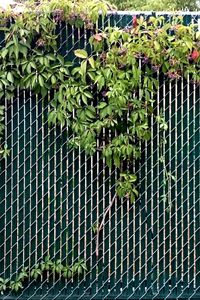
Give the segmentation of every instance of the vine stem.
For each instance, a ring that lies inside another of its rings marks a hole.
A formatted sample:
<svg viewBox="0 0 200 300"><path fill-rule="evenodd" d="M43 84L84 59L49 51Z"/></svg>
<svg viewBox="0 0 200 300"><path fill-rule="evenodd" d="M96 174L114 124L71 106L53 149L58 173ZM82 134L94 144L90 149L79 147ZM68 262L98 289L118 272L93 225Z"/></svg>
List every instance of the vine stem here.
<svg viewBox="0 0 200 300"><path fill-rule="evenodd" d="M104 225L105 220L107 215L110 211L115 201L116 197L116 192L114 196L115 197L113 197L111 202L107 208L103 216L103 218L100 224L100 225L97 230L96 237L96 248L95 253L96 251L96 257L100 256L99 255L99 236L102 229Z"/></svg>

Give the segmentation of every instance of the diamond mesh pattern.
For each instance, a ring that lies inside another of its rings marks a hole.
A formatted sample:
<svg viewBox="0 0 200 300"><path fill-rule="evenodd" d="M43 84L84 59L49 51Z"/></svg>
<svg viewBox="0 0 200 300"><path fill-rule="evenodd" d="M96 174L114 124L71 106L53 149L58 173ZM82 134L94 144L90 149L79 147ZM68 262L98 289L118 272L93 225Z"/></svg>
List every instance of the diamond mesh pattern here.
<svg viewBox="0 0 200 300"><path fill-rule="evenodd" d="M144 147L141 162L136 162L135 167L140 183L140 196L132 206L129 202L116 201L105 222L100 238L98 260L95 254L96 243L92 228L95 223L101 219L115 192L116 171L108 169L98 153L92 157L87 157L83 151L69 149L68 142L70 135L68 128L49 128L47 120L49 108L48 104L51 99L51 93L43 100L33 95L28 90L24 92L17 90L14 98L10 101L5 100L6 110L5 129L5 140L11 150L10 156L1 161L0 192L1 205L0 226L0 276L8 278L15 275L24 266L33 266L47 255L54 259L61 258L63 262L74 263L78 257L86 259L89 272L78 280L66 281L47 273L40 281L27 283L23 291L16 295L8 293L0 298L5 299L185 299L200 299L200 146L200 87L183 79L169 83L160 79L160 85L154 109L158 114L162 108L169 128L165 135L167 142L164 148L165 160L165 169L159 159L161 154L160 145L162 135L152 117L152 140ZM60 29L60 52L73 61L73 50L79 48L90 48L88 40L92 32L63 25ZM124 27L132 24L132 13L119 12L115 14L110 13L103 23L99 21L98 27L103 28L109 25ZM198 23L200 14L188 14L183 16L186 23L193 22ZM167 185L163 184L165 170L175 175L175 181L170 177ZM163 202L163 195L167 195L167 200ZM153 13L146 13L147 17Z"/></svg>

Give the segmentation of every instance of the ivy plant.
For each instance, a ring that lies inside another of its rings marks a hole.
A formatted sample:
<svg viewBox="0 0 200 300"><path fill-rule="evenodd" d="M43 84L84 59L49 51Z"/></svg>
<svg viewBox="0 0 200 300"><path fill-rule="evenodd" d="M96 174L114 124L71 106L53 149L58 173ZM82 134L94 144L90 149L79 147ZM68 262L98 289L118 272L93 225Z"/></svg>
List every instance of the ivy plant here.
<svg viewBox="0 0 200 300"><path fill-rule="evenodd" d="M59 52L59 47L57 30L63 21L76 26L84 26L90 29L98 17L99 8L105 13L108 5L99 1L88 1L88 6L83 5L83 1L68 1L68 5L61 1L52 0L47 2L41 1L38 10L34 3L28 2L22 14L3 13L0 30L5 36L5 40L0 49L0 100L13 97L17 86L22 90L30 89L34 93L44 98L49 90L53 90L50 106L49 121L49 126L64 126L68 124L73 134L70 145L75 148L80 147L89 155L93 155L98 151L105 160L109 168L117 168L118 180L116 184L116 197L130 200L132 204L138 195L137 178L132 170L135 161L141 158L143 144L151 139L151 126L150 119L153 115L161 130L167 130L167 125L162 114L156 116L153 109L156 94L159 87L159 76L169 81L178 80L183 77L189 79L192 84L198 85L200 81L199 63L200 57L200 35L195 24L184 26L181 18L175 18L170 22L165 22L164 17L157 18L151 17L147 20L134 17L132 26L124 29L107 27L103 32L95 30L90 40L92 54L83 49L78 49L74 53L79 63L68 62ZM4 109L3 104L0 108L0 135L4 129ZM33 276L40 276L40 271L32 270ZM61 271L61 261L54 268ZM67 266L63 274L71 274ZM98 237L101 225L95 229ZM2 143L1 151L8 148ZM165 173L170 178L167 169Z"/></svg>
<svg viewBox="0 0 200 300"><path fill-rule="evenodd" d="M61 20L55 19L53 14L25 13L15 16L14 22L7 27L1 27L5 34L5 43L0 52L0 70L1 98L8 98L13 96L16 86L22 89L30 89L44 97L50 89L55 89L54 98L51 103L51 111L49 115L49 124L60 124L64 126L67 120L74 134L71 146L84 148L87 154L92 155L99 150L110 168L113 166L119 169L119 180L116 186L118 196L129 198L133 203L138 194L136 187L136 176L127 171L127 162L131 166L134 160L141 158L141 144L151 138L149 117L153 114L153 107L154 97L158 88L158 71L171 80L178 79L183 76L190 79L194 83L199 84L200 80L199 67L199 56L200 37L194 25L184 26L179 18L175 19L172 23L165 23L162 17L158 19L152 17L148 20L133 18L133 26L125 29L107 28L104 32L96 33L89 39L93 50L92 56L83 49L76 50L75 55L80 61L79 66L74 66L72 62L68 62L59 54L56 33L56 26ZM161 116L154 116L162 130L167 130L167 125ZM0 115L1 119L0 134L4 130L3 120L4 109L1 105ZM52 1L48 4L53 9L56 2ZM65 9L60 7L63 13L65 15Z"/></svg>

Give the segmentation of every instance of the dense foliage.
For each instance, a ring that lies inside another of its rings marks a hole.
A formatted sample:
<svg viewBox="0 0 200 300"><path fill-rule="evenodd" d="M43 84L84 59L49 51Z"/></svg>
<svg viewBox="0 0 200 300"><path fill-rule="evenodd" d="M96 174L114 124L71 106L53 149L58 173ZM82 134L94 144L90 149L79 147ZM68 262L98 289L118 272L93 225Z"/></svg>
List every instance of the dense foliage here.
<svg viewBox="0 0 200 300"><path fill-rule="evenodd" d="M153 114L153 102L159 83L157 75L158 70L167 78L174 80L182 77L191 78L191 82L200 84L199 61L199 34L195 32L193 27L188 27L181 25L162 24L163 19L151 18L148 23L141 18L140 20L133 19L133 28L129 30L124 30L109 28L103 33L95 34L90 41L94 49L94 58L89 56L84 50L76 51L76 55L83 60L80 65L72 70L73 79L70 78L70 86L66 88L66 84L61 86L57 94L56 107L49 116L50 122L55 123L56 118L60 118L60 122L64 123L66 115L61 116L63 112L70 116L74 111L74 117L71 124L75 137L72 141L73 146L85 149L87 153L91 155L98 151L102 151L102 156L106 158L107 163L110 168L114 165L120 172L119 180L117 184L117 194L121 197L127 197L133 202L138 193L135 187L136 176L127 171L127 164L130 170L134 160L141 157L141 143L149 140L151 136L150 131L149 116ZM154 116L160 124L161 129L166 130L167 126L162 116ZM174 31L171 36L169 30Z"/></svg>
<svg viewBox="0 0 200 300"><path fill-rule="evenodd" d="M123 10L129 10L150 11L169 11L184 10L188 10L192 11L197 10L200 8L199 1L193 0L165 0L161 1L157 0L146 0L142 1L138 0L126 0L122 1L118 0L110 0L111 3L115 5L118 9Z"/></svg>
<svg viewBox="0 0 200 300"><path fill-rule="evenodd" d="M158 85L157 71L160 71L171 80L190 76L193 83L199 83L200 79L199 68L199 34L195 29L195 25L187 26L181 25L181 19L174 20L174 25L164 22L163 18L157 19L150 17L149 21L133 18L133 27L125 30L114 28L108 28L102 33L96 33L91 37L90 42L95 54L91 56L84 50L76 50L75 54L81 61L80 65L76 66L71 62L67 62L58 52L57 37L55 33L56 26L60 21L55 15L30 13L17 16L14 23L8 28L0 28L5 31L5 43L0 52L0 97L11 97L17 85L22 89L32 89L35 93L40 94L44 97L51 88L55 89L54 98L51 104L52 109L49 115L49 124L60 124L64 127L67 121L74 134L71 146L84 148L87 154L92 155L99 150L105 158L109 167L113 165L120 170L119 180L117 184L118 196L130 198L132 202L138 194L135 186L136 176L127 171L127 164L132 165L134 160L141 157L141 143L150 139L149 117L153 112L152 105ZM156 120L160 122L162 130L168 128L161 116L155 116Z"/></svg>
<svg viewBox="0 0 200 300"><path fill-rule="evenodd" d="M98 16L97 6L102 4L97 0L92 8L89 0L87 8L74 11L75 4L71 0L72 7L64 7L62 2L58 3L53 0L48 4L49 9L43 9L45 2L40 5L40 12L31 10L31 5L23 14L2 13L0 30L5 34L5 40L0 49L0 97L2 102L5 97L9 99L14 96L17 86L22 90L31 90L43 98L47 96L50 90L54 90L51 96L49 119L49 126L69 126L73 133L73 138L70 142L72 147L80 147L85 150L88 155L93 155L98 150L106 161L109 168L116 168L118 172L118 180L116 184L116 196L129 200L133 202L138 195L137 178L133 171L134 162L141 157L143 143L151 139L150 117L154 117L161 130L167 130L167 125L162 115L154 115L153 105L159 85L159 74L170 80L178 80L182 77L189 78L192 84L200 84L199 64L200 56L200 36L196 29L195 25L187 26L182 25L179 18L173 20L173 24L164 22L164 18L156 19L152 17L147 22L142 18L133 18L132 27L124 29L108 28L103 32L96 31L92 26ZM93 50L92 54L83 49L75 50L76 63L68 62L59 52L58 38L56 29L64 20L76 26L84 25L94 32L89 41ZM0 111L1 122L0 131L3 136L3 121L4 108L2 104ZM9 153L3 142L2 149L3 153ZM96 229L98 233L102 226Z"/></svg>

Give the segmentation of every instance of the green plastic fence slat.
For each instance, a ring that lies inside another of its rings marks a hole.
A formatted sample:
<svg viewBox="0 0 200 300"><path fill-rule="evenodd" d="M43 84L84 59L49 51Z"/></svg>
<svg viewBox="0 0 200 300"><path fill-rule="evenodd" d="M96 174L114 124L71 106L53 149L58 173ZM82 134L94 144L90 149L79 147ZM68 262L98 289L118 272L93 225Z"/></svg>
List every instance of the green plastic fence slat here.
<svg viewBox="0 0 200 300"><path fill-rule="evenodd" d="M192 20L192 16L190 15L184 15L183 18L183 24L186 25L190 25Z"/></svg>
<svg viewBox="0 0 200 300"><path fill-rule="evenodd" d="M142 154L145 160L145 163L143 160L143 167L141 170L141 174L145 174L145 175L144 179L140 182L142 182L141 187L143 186L142 191L146 201L147 218L147 222L146 226L147 230L146 233L147 237L147 251L146 256L147 254L146 265L147 270L146 273L146 282L148 293L148 294L152 294L153 269L154 265L153 264L153 255L154 251L156 251L154 248L152 252L153 231L153 215L152 204L153 200L151 194L152 196L152 184L150 184L152 177L150 160L147 159L149 153L149 149L147 144L147 142L145 146L145 150ZM156 268L156 263L155 266Z"/></svg>
<svg viewBox="0 0 200 300"><path fill-rule="evenodd" d="M135 258L134 262L135 266L134 287L135 293L138 292L140 273L140 240L140 205L141 201L139 198L135 203L135 214L134 218L135 222L134 228L135 226L135 239L134 243L135 247ZM136 161L136 171L138 167L138 164Z"/></svg>
<svg viewBox="0 0 200 300"><path fill-rule="evenodd" d="M69 265L72 265L73 245L73 179L73 162L74 158L73 155L73 151L68 149L68 184L67 191L68 197L67 201L68 207L67 206L68 216L68 247L67 245L68 254L67 252L68 257L68 261ZM71 281L68 284L68 293L71 293L72 286ZM69 131L69 135L70 137L70 133Z"/></svg>
<svg viewBox="0 0 200 300"><path fill-rule="evenodd" d="M109 215L106 220L104 224L104 230L103 228L104 236L104 295L106 296L108 295L109 285L110 276L109 271L109 249L110 245L109 240L109 232L110 234L109 225L108 227L109 221L110 215ZM109 171L107 165L104 170L105 170L104 177L104 193L105 209L109 206L110 202L109 193L110 188L109 185ZM104 166L105 164L105 159L104 161ZM107 134L107 132L104 133Z"/></svg>
<svg viewBox="0 0 200 300"><path fill-rule="evenodd" d="M192 84L190 84L190 91L189 104L189 120L188 118L189 125L188 123L189 131L189 184L189 293L192 293L194 289L194 255L195 251L194 244L194 207L195 201L194 203L195 187L195 169L194 171L195 160L194 149L195 145L194 140L195 130L195 107L194 88Z"/></svg>
<svg viewBox="0 0 200 300"><path fill-rule="evenodd" d="M116 259L116 271L115 269L116 275L116 294L120 294L120 290L121 284L120 286L121 280L121 275L124 273L120 270L123 269L121 263L121 259L123 251L122 244L123 246L123 241L122 236L123 232L122 227L122 218L123 214L122 203L120 203L120 199L117 199L115 206L114 204L116 211L116 229L117 233L116 248L116 253L115 251ZM123 220L123 225L124 223L124 218Z"/></svg>
<svg viewBox="0 0 200 300"><path fill-rule="evenodd" d="M195 244L196 252L196 261L195 265L196 269L196 277L195 275L196 283L196 290L199 294L200 290L200 251L199 247L200 243L200 196L199 198L200 192L200 161L199 157L200 151L200 91L199 87L196 87L195 97L196 101L196 105L195 108L196 112L195 117L195 184L196 182L195 191L195 232L196 246Z"/></svg>
<svg viewBox="0 0 200 300"><path fill-rule="evenodd" d="M55 160L56 158L55 165L55 216L55 239L54 243L55 255L56 260L61 258L61 232L62 228L61 225L62 215L63 215L61 203L62 203L61 194L61 131L60 126L56 126L56 135L55 140L56 138ZM52 291L54 295L55 294L60 290L60 275L56 276L55 277L54 286Z"/></svg>
<svg viewBox="0 0 200 300"><path fill-rule="evenodd" d="M37 262L40 262L42 258L43 248L43 112L42 103L43 101L40 95L38 95L37 110L37 163L37 214L37 221L36 226L37 234L36 232L37 238L36 237L37 249L37 253L36 258ZM40 284L37 289L37 294L42 294L42 288Z"/></svg>
<svg viewBox="0 0 200 300"><path fill-rule="evenodd" d="M7 257L7 253L9 253L9 247L6 246L9 245L9 240L10 242L9 235L6 234L12 232L8 229L11 228L11 220L9 226L9 221L7 218L7 209L9 206L9 204L11 208L11 205L12 175L11 171L12 151L10 155L10 156L7 157L5 161L5 194L0 194L3 198L4 206L2 206L2 217L4 216L3 220L1 220L6 222L1 226L3 227L3 231L1 235L2 238L3 252L0 254L2 258L1 263L2 272L3 272L2 277L7 277L10 275L8 270L7 267ZM13 100L11 99L10 101L6 100L5 101L6 114L5 119L5 139L8 146L11 150L12 144L12 117L13 119L12 112L12 106L11 104ZM3 168L3 166L1 163L1 168Z"/></svg>
<svg viewBox="0 0 200 300"><path fill-rule="evenodd" d="M125 23L123 27L129 26L127 27L132 27L133 21L133 16L131 15L126 15L126 19L125 17L126 21L126 26Z"/></svg>
<svg viewBox="0 0 200 300"><path fill-rule="evenodd" d="M129 232L128 233L129 237L128 241L129 253L129 257L128 274L128 286L127 297L128 297L132 294L134 278L135 274L134 263L134 205L129 204L129 224L128 228ZM133 159L133 164L134 165L130 166L130 172L134 172L134 168L135 162Z"/></svg>
<svg viewBox="0 0 200 300"><path fill-rule="evenodd" d="M24 214L24 228L23 232L24 236L24 259L23 264L27 266L30 266L30 204L31 198L30 200L31 188L30 184L31 174L31 166L30 168L31 162L31 151L30 146L31 148L31 142L30 138L31 134L30 120L31 120L30 116L31 112L30 107L31 103L29 102L31 101L30 96L30 92L28 92L24 95L26 96L25 109L25 167L24 169L25 184L24 203L25 201Z"/></svg>
<svg viewBox="0 0 200 300"><path fill-rule="evenodd" d="M74 159L73 166L74 170L73 177L73 203L74 207L73 224L73 230L74 228L73 237L73 263L75 263L79 253L79 235L80 217L80 213L79 215L80 209L80 167L79 169L80 163L80 149L76 149L74 152ZM78 49L80 44L79 43L79 39L80 33L79 29L74 27L73 32L73 43L74 41L73 48L74 50ZM73 291L74 295L79 293L77 281L74 280L73 285ZM78 62L78 58L74 58L75 63Z"/></svg>
<svg viewBox="0 0 200 300"><path fill-rule="evenodd" d="M49 132L49 187L50 185L49 192L49 242L49 254L52 259L54 259L54 243L55 239L54 232L54 225L55 199L55 192L54 179L55 173L54 175L55 163L55 158L54 154L55 148L55 129L54 127L50 127Z"/></svg>
<svg viewBox="0 0 200 300"><path fill-rule="evenodd" d="M72 26L68 24L67 25L67 34L66 49L67 59L68 61L72 61L74 57L74 55L72 51L73 49L72 31Z"/></svg>
<svg viewBox="0 0 200 300"><path fill-rule="evenodd" d="M120 28L121 27L122 28L126 26L125 16L117 15L116 15L114 19L115 25L115 26ZM124 26L123 24L124 22Z"/></svg>
<svg viewBox="0 0 200 300"><path fill-rule="evenodd" d="M61 187L62 193L62 231L61 250L61 258L63 262L67 262L67 257L68 251L67 247L68 231L68 226L67 207L67 183L68 179L67 172L67 150L68 152L67 146L67 142L68 136L67 127L64 127L62 130L62 159L61 157L62 165L62 189Z"/></svg>
<svg viewBox="0 0 200 300"><path fill-rule="evenodd" d="M85 259L85 254L86 234L86 213L85 204L87 200L86 195L86 187L85 189L86 183L86 156L84 152L82 152L80 156L81 156L80 163L81 167L80 174L80 183L79 181L80 187L80 203L79 212L80 216L79 233L79 248L80 246L78 257ZM81 276L80 275L79 282L80 280L80 284L79 286L80 292L84 290L85 283Z"/></svg>
<svg viewBox="0 0 200 300"><path fill-rule="evenodd" d="M147 188L147 199L152 198L152 219L153 217L152 224L152 242L153 250L152 267L151 265L152 271L151 279L152 287L152 292L154 295L157 294L158 290L159 266L159 247L158 232L159 220L158 216L159 212L159 208L158 204L160 201L162 190L158 189L159 185L159 177L163 175L158 176L160 168L159 160L154 167L153 159L154 147L153 148L154 143L158 145L159 143L159 135L155 133L157 132L157 128L154 123L155 121L152 115L151 120L151 140L147 147L147 153L145 158L147 166L147 177L149 174L149 178L146 182ZM163 91L161 83L162 78L159 73L156 77L159 83L159 93L157 94L157 98L155 102L152 106L155 111L155 105L157 105L163 97L162 91ZM154 134L156 134L156 139L154 141ZM159 156L160 152L159 149L157 149Z"/></svg>
<svg viewBox="0 0 200 300"><path fill-rule="evenodd" d="M100 158L100 154L98 152L97 157L98 166L97 169L98 178L97 185L97 194L98 204L97 202L98 208L97 221L98 223L101 218L101 221L105 210L104 204L105 205L103 198L104 196L103 186L104 182L103 174L104 176L103 169L103 162ZM97 279L98 290L98 294L103 295L104 293L104 276L103 272L104 268L104 228L103 228L100 234L99 249L99 255L97 263L98 278ZM103 28L103 18L101 15L98 20L96 30L101 31ZM97 141L97 146L99 146L100 140ZM95 96L95 101L99 101L97 100ZM86 48L87 50L87 45Z"/></svg>
<svg viewBox="0 0 200 300"><path fill-rule="evenodd" d="M93 202L92 195L92 159L89 157L87 157L86 164L86 176L85 174L86 180L86 201L85 205L86 213L86 250L85 248L86 254L86 261L88 269L91 270L92 268L92 255L91 255L93 247L94 239L95 234L94 233L92 227L95 224L92 224L92 200ZM85 282L85 291L86 293L90 293L91 278L91 273L90 271L86 273ZM92 31L87 29L86 34L86 49L89 53L91 52L91 48L89 43L89 39L92 35Z"/></svg>
<svg viewBox="0 0 200 300"><path fill-rule="evenodd" d="M159 171L162 175L160 177L159 184L160 188L159 207L160 205L159 215L162 220L160 225L159 223L159 228L163 226L164 227L163 234L164 236L160 239L159 243L162 245L162 249L164 257L164 262L162 259L162 263L159 267L159 273L161 274L162 288L163 293L168 294L170 289L171 281L171 263L172 258L171 251L171 237L170 224L171 216L170 201L171 201L169 193L170 191L169 182L167 181L165 187L163 182L165 178L165 173L169 168L169 153L168 149L169 145L169 138L167 138L169 134L169 128L164 135L164 139L166 139L167 143L160 152L160 156L164 155L165 163L159 162ZM169 120L169 111L170 107L169 106L170 88L169 83L164 82L162 91L163 105L159 108L161 109L163 108L164 115L167 123ZM163 135L162 132L159 140L159 144L162 143L162 137ZM164 243L162 242L164 237L165 239ZM164 80L163 75L161 80ZM161 197L164 196L164 198Z"/></svg>
<svg viewBox="0 0 200 300"><path fill-rule="evenodd" d="M163 135L159 128L159 124L154 124L155 128L154 135L156 141L153 145L153 150L154 156L153 165L154 167L158 161L158 168L155 169L153 177L156 176L158 177L158 184L156 188L153 193L156 197L156 191L159 185L158 202L158 206L159 212L158 216L159 220L158 225L159 229L158 230L158 236L159 240L158 242L159 246L158 253L158 289L159 293L163 293L163 287L168 287L164 285L165 271L164 266L165 260L168 264L165 254L166 256L170 248L166 248L164 253L164 229L166 225L164 222L164 202L163 197L165 197L166 190L163 183L164 179L164 173L163 164L159 163L159 159L165 151L165 149L162 145L162 141ZM162 98L157 99L157 106L155 110L156 115L159 115L162 110L163 110L164 115L167 120L167 110L168 108L167 99L165 96L165 84L161 87L163 88L162 93L163 91ZM167 233L167 239L169 233ZM162 95L160 93L159 97Z"/></svg>
<svg viewBox="0 0 200 300"><path fill-rule="evenodd" d="M30 258L30 266L34 266L36 262L35 260L36 254L36 207L37 188L36 190L37 182L36 184L37 178L37 165L36 167L37 159L37 139L36 114L37 106L36 97L32 95L31 98L31 197L30 218L30 225L31 223L30 229L31 237Z"/></svg>
<svg viewBox="0 0 200 300"><path fill-rule="evenodd" d="M61 46L59 51L61 55L65 57L66 56L67 46L67 30L66 23L64 22L62 22L60 28L60 44Z"/></svg>
<svg viewBox="0 0 200 300"><path fill-rule="evenodd" d="M143 295L142 294L145 288L146 284L146 267L147 247L146 234L148 239L149 235L148 230L150 229L146 227L147 225L147 199L140 199L141 204L140 205L140 221L141 219L140 228L141 235L140 240L140 249L142 249L140 253L140 262L141 264L139 274L140 272L139 294ZM141 190L145 190L144 183L144 181L142 181L142 174L145 174L145 170L144 165L143 166L141 161L140 160L139 167L139 172L138 181L141 185ZM139 199L135 200L138 201L138 200Z"/></svg>
<svg viewBox="0 0 200 300"><path fill-rule="evenodd" d="M98 202L97 195L97 156L96 153L93 157L92 164L91 163L92 171L92 189L91 193L92 201L92 224L95 224L97 221L98 216L97 211L97 204L98 206L97 200ZM90 254L92 258L91 265L91 294L95 295L97 292L97 285L98 267L97 258L95 253L96 247L95 238L92 242L92 249L91 254ZM100 241L101 237L100 235L99 243L100 245ZM100 254L101 256L101 251Z"/></svg>
<svg viewBox="0 0 200 300"><path fill-rule="evenodd" d="M110 27L114 27L115 25L115 19L114 15L110 15L109 18L109 25Z"/></svg>
<svg viewBox="0 0 200 300"><path fill-rule="evenodd" d="M127 293L128 279L128 265L129 261L128 252L128 213L129 204L128 201L125 201L122 207L123 224L122 225L122 238L123 246L122 250L123 250L122 260L121 265L122 263L122 269L121 282L119 281L116 282L117 287L122 289L123 291L123 293L124 297ZM116 288L116 292L117 294L119 293Z"/></svg>
<svg viewBox="0 0 200 300"><path fill-rule="evenodd" d="M171 198L171 194L172 190L171 189L170 179L169 177L167 186L168 186L169 199L171 199L170 219L171 229L170 236L171 248L170 253L171 259L170 257L171 263L171 286L172 292L176 286L176 277L177 261L177 257L176 236L176 199ZM171 158L172 160L171 153L171 132L172 128L171 121L170 115L171 117L171 107L173 99L175 99L175 89L176 81L175 81L171 83L169 89L170 89L169 100L169 104L168 102L169 108L169 114L167 120L169 120L169 129L170 135L169 133L169 138L167 138L168 143L167 144L167 153L169 153L167 156L168 167L167 172L171 170ZM175 255L172 254L174 253Z"/></svg>
<svg viewBox="0 0 200 300"><path fill-rule="evenodd" d="M23 93L22 95L23 99L20 104L19 109L19 146L18 151L19 149L18 155L19 159L18 172L18 183L16 183L18 186L17 207L17 229L18 227L17 234L17 253L18 251L17 260L17 270L18 272L21 268L23 264L23 259L24 237L24 208L25 202L24 204L25 199L24 195L25 181L24 165L25 157L25 104L25 94ZM16 100L19 100L18 96Z"/></svg>
<svg viewBox="0 0 200 300"><path fill-rule="evenodd" d="M176 146L175 140L176 142L176 124L175 120L176 114L176 110L175 105L177 97L178 82L176 80L174 83L172 96L170 100L169 107L170 107L169 114L169 133L170 131L169 140L169 166L168 170L173 173L176 168L176 154L175 150ZM171 203L173 215L172 219L173 227L172 232L173 230L173 244L171 247L171 253L176 253L175 258L176 256L176 262L174 261L173 263L175 266L174 270L172 267L172 272L174 272L172 286L173 289L177 284L177 276L178 278L177 270L178 262L177 264L178 258L177 236L177 211L178 211L176 195L176 190L175 181L171 178L170 177L168 181L170 183L168 184L169 190L169 198L171 199Z"/></svg>
<svg viewBox="0 0 200 300"><path fill-rule="evenodd" d="M176 187L177 215L177 221L178 219L177 228L177 254L178 252L177 259L177 293L179 294L181 293L182 285L182 266L183 268L182 261L182 210L181 185L182 178L181 174L182 164L181 141L182 138L181 131L182 124L181 123L182 116L181 112L182 108L182 101L181 96L178 96L175 104L176 116L175 133L176 131L175 141L178 141L175 143L176 153L176 175L175 173L176 178L175 185L176 183ZM178 83L177 95L181 95L182 86L183 84L181 79Z"/></svg>
<svg viewBox="0 0 200 300"><path fill-rule="evenodd" d="M43 149L43 162L42 160L43 167L42 165L43 173L43 190L42 205L43 209L42 214L42 247L43 247L41 260L42 259L43 259L48 255L49 243L48 219L49 209L49 202L48 185L49 173L48 164L49 160L48 153L48 104L48 96L47 96L43 99L42 104L42 118L43 124L42 129L43 141L42 145ZM47 274L44 273L41 278L42 284L42 294L45 294L48 286L47 285Z"/></svg>
<svg viewBox="0 0 200 300"><path fill-rule="evenodd" d="M60 171L61 165L61 152L60 154L61 146L61 139L60 137L61 133L60 126L57 126L56 129L56 138L55 136L56 142L56 147L55 151L56 155L56 163L55 161L56 167L56 171L55 178L56 182L55 199L56 204L55 205L55 234L56 232L55 241L55 254L56 258L60 259L60 243L61 223L62 213L63 213L61 209L61 182L60 184L61 178L61 169Z"/></svg>
<svg viewBox="0 0 200 300"><path fill-rule="evenodd" d="M115 226L116 222L115 213L115 206L113 205L110 211L111 214L109 218L110 224L110 261L109 265L110 265L110 290L111 295L115 295L116 293L116 288L115 290L116 284L115 274L116 254L116 243ZM110 202L112 198L113 199L115 192L115 182L114 169L112 169L112 172L110 169Z"/></svg>
<svg viewBox="0 0 200 300"><path fill-rule="evenodd" d="M123 212L123 208L124 204L120 205L120 201L118 198L113 205L113 213L115 216L115 224L116 222L114 229L112 226L112 230L111 235L114 235L116 232L116 246L113 242L113 250L111 250L112 255L113 254L115 253L116 259L116 266L115 270L111 269L111 272L115 273L115 284L116 294L120 294L122 270L123 268L124 261L122 261L123 249L122 244L123 246L123 229L124 219L122 214ZM117 250L114 250L114 246L115 248Z"/></svg>
<svg viewBox="0 0 200 300"><path fill-rule="evenodd" d="M91 270L92 266L91 260L92 260L91 254L92 248L92 244L94 237L94 233L92 229L91 231L92 226L91 219L91 203L92 199L91 194L91 185L92 181L91 170L91 158L88 157L86 163L86 175L87 173L86 180L86 188L87 186L86 193L86 201L87 199L85 206L86 204L86 250L85 248L86 254L86 263L89 270ZM90 291L91 277L91 273L90 271L86 273L85 282L85 289L86 293L89 293Z"/></svg>
<svg viewBox="0 0 200 300"><path fill-rule="evenodd" d="M183 141L182 148L183 157L182 166L182 180L183 178L182 187L183 210L183 217L182 215L183 221L183 287L185 292L187 292L188 282L188 185L184 184L186 181L188 184L188 108L189 98L188 100L189 93L187 81L185 81L184 88L183 93L184 91L184 97L182 105L183 105L182 116L182 130L183 138L182 143Z"/></svg>
<svg viewBox="0 0 200 300"><path fill-rule="evenodd" d="M0 173L0 204L1 208L0 221L0 276L1 278L4 274L4 257L5 239L5 167L6 163L1 159L0 160L0 168L1 166ZM7 125L6 123L5 121L5 125Z"/></svg>
<svg viewBox="0 0 200 300"><path fill-rule="evenodd" d="M43 122L42 117L42 100L40 96L38 96L37 109L37 170L38 174L37 175L37 234L37 261L40 261L42 256L42 242L43 244L42 237L42 222L43 204L42 206L43 198L43 186L42 188L43 180L43 149L42 144L43 140L42 127Z"/></svg>
<svg viewBox="0 0 200 300"><path fill-rule="evenodd" d="M99 200L99 219L101 215L101 220L104 212L104 202L103 195L104 197L103 186L104 182L103 173L103 163L101 159L100 161L99 155L100 157L99 153L97 157L98 163L98 168L97 172L99 175L99 179L97 185L97 196ZM103 230L102 230L100 235L101 235L100 239L100 243L99 247L100 253L98 261L98 294L104 294L104 280L103 276L104 260L104 239ZM99 146L99 142L98 140L98 144Z"/></svg>
<svg viewBox="0 0 200 300"><path fill-rule="evenodd" d="M79 205L80 203L79 210L80 219L79 228L79 247L78 256L83 259L86 259L85 253L86 237L86 209L85 205L87 201L86 192L86 176L87 178L86 171L86 155L84 151L81 151L80 156L80 164L79 169L80 167L79 180ZM79 31L80 36L79 41L79 47L80 49L84 49L86 44L85 35L86 31L84 27L81 27ZM79 281L80 281L79 288L81 294L85 287L85 282L82 278L82 276L80 276Z"/></svg>
<svg viewBox="0 0 200 300"><path fill-rule="evenodd" d="M61 138L61 167L61 209L62 213L61 222L61 246L60 244L61 250L61 260L64 264L68 264L67 258L68 248L67 250L68 229L67 207L67 141L68 137L67 128L65 125L62 129ZM66 283L65 285L66 280L62 277L60 280L60 288L65 295L66 292Z"/></svg>
<svg viewBox="0 0 200 300"><path fill-rule="evenodd" d="M73 42L72 54L74 57L73 62L76 64L78 64L80 60L79 59L79 58L74 55L74 51L77 49L79 49L80 43L80 39L79 41L80 36L80 32L79 28L77 28L74 26L72 30L72 44Z"/></svg>
<svg viewBox="0 0 200 300"><path fill-rule="evenodd" d="M79 251L79 235L80 217L79 213L80 205L80 189L79 191L80 184L79 180L80 172L79 165L80 167L80 153L79 149L78 149L74 151L74 161L73 166L74 170L73 179L73 203L74 209L73 207L74 212L73 219L73 248L72 252L73 258L73 263L75 263L78 257ZM73 293L77 295L78 291L77 280L75 281L74 279L73 286Z"/></svg>
<svg viewBox="0 0 200 300"><path fill-rule="evenodd" d="M6 210L7 223L9 227L7 232L10 236L12 232L12 238L7 239L7 253L11 252L10 257L8 261L6 261L6 266L11 266L12 270L12 274L5 276L8 277L17 271L18 239L17 241L18 231L18 209L17 211L18 203L18 196L19 190L18 179L19 175L18 170L19 172L19 138L20 134L19 129L19 112L21 104L14 97L13 109L12 132L9 134L12 134L12 156L11 173L12 182L10 191L7 192L11 194L11 203L7 202L7 212ZM13 170L12 168L13 163Z"/></svg>

